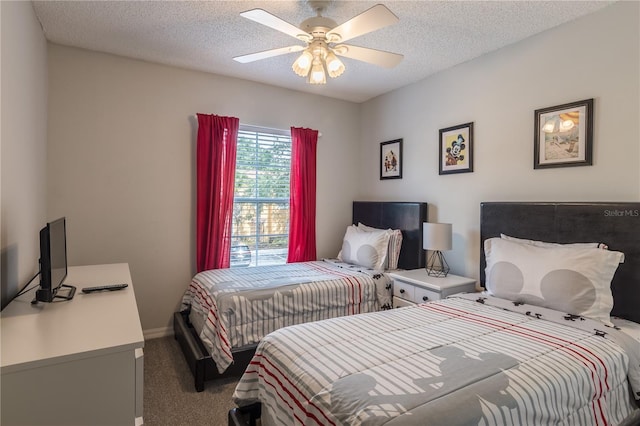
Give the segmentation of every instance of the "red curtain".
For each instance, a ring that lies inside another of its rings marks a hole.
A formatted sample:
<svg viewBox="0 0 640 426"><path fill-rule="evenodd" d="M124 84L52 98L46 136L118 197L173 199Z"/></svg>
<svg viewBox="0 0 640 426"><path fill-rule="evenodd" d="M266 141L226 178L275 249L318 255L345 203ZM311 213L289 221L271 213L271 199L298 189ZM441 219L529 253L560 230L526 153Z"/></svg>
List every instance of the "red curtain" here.
<svg viewBox="0 0 640 426"><path fill-rule="evenodd" d="M239 118L201 114L197 114L198 120L197 151L197 192L196 255L197 271L229 267L234 190L236 155L237 139L239 124Z"/></svg>
<svg viewBox="0 0 640 426"><path fill-rule="evenodd" d="M298 262L316 260L316 230L315 226L316 208L316 151L318 135L318 131L310 129L291 127L292 145L291 171L290 182L290 220L288 257L287 262Z"/></svg>

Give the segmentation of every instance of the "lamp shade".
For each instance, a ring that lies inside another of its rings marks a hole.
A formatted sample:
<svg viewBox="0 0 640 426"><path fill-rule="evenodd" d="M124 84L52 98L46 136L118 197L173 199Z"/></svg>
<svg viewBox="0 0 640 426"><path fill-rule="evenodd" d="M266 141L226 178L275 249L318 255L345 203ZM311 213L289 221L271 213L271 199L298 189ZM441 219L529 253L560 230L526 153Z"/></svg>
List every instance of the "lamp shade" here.
<svg viewBox="0 0 640 426"><path fill-rule="evenodd" d="M345 67L343 63L337 57L332 51L328 51L326 58L327 71L330 77L335 78L341 75L345 71Z"/></svg>
<svg viewBox="0 0 640 426"><path fill-rule="evenodd" d="M326 84L326 77L324 67L321 61L317 58L313 60L313 64L310 71L309 76L309 84Z"/></svg>
<svg viewBox="0 0 640 426"><path fill-rule="evenodd" d="M425 222L423 225L423 249L428 250L443 251L452 249L452 224L444 223L429 223Z"/></svg>
<svg viewBox="0 0 640 426"><path fill-rule="evenodd" d="M310 70L312 65L313 57L309 51L305 50L297 59L292 66L292 68L296 74L302 77L306 77Z"/></svg>

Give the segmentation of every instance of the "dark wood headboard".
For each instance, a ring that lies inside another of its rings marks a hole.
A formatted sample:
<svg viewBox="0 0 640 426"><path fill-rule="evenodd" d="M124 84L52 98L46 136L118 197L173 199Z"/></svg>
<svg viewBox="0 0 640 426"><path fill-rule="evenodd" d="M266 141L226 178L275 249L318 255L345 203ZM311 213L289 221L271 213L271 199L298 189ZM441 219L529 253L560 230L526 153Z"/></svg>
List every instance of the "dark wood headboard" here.
<svg viewBox="0 0 640 426"><path fill-rule="evenodd" d="M368 226L384 229L401 229L403 236L403 240L398 265L398 269L417 269L425 266L425 253L423 249L422 223L427 221L427 203L419 202L387 202L353 201L352 224L360 222Z"/></svg>
<svg viewBox="0 0 640 426"><path fill-rule="evenodd" d="M499 237L501 233L515 237L561 243L590 242L601 242L607 244L611 250L619 251L625 253L625 260L618 268L614 276L611 287L614 299L613 315L628 319L640 323L640 203L606 203L602 202L572 203L520 203L486 202L481 204L481 214L480 275L482 286L485 281L486 260L484 256L483 243L487 238Z"/></svg>

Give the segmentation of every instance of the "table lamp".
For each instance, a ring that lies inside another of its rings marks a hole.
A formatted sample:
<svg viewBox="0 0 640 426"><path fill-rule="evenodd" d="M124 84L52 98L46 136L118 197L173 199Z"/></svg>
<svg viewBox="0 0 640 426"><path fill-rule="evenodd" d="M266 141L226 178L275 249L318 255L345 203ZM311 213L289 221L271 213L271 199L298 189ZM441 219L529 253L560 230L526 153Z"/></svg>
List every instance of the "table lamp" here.
<svg viewBox="0 0 640 426"><path fill-rule="evenodd" d="M429 276L440 277L446 277L450 269L446 261L442 252L443 251L452 249L452 224L442 223L425 223L423 225L423 249L432 251L427 260L426 271Z"/></svg>

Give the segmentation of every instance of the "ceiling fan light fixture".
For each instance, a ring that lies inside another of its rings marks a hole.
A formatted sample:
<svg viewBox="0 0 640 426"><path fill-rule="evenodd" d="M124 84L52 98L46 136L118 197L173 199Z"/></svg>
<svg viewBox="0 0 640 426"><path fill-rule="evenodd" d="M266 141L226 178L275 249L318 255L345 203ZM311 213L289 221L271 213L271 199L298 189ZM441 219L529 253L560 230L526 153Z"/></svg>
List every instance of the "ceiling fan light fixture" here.
<svg viewBox="0 0 640 426"><path fill-rule="evenodd" d="M311 70L309 74L309 84L326 84L326 77L324 67L322 63L319 59L315 59L313 63Z"/></svg>
<svg viewBox="0 0 640 426"><path fill-rule="evenodd" d="M346 71L343 62L336 55L389 68L396 66L403 59L402 55L375 49L338 44L396 23L400 20L384 5L378 4L339 25L332 19L322 16L327 7L335 0L306 0L309 6L316 12L316 16L307 19L298 27L262 9L258 8L242 12L241 16L281 32L304 42L306 46L297 45L238 56L232 59L242 63L246 63L294 52L303 52L292 64L292 69L297 75L307 79L309 84L326 84L326 74L335 79Z"/></svg>
<svg viewBox="0 0 640 426"><path fill-rule="evenodd" d="M309 73L313 61L313 57L311 53L306 49L295 61L292 66L293 71L298 75L302 77L306 77Z"/></svg>
<svg viewBox="0 0 640 426"><path fill-rule="evenodd" d="M335 78L343 74L345 67L341 60L332 52L330 50L326 56L326 63L327 71L330 77Z"/></svg>

